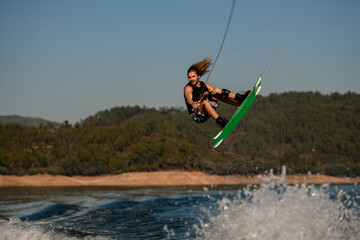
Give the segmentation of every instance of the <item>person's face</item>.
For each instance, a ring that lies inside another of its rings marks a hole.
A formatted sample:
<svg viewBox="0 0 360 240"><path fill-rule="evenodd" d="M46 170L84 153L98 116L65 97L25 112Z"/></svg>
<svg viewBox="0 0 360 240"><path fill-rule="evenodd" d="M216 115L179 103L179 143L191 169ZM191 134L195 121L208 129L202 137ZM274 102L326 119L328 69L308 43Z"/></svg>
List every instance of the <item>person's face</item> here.
<svg viewBox="0 0 360 240"><path fill-rule="evenodd" d="M188 74L188 78L189 82L193 85L196 85L198 82L200 78L200 76L194 71L190 71Z"/></svg>

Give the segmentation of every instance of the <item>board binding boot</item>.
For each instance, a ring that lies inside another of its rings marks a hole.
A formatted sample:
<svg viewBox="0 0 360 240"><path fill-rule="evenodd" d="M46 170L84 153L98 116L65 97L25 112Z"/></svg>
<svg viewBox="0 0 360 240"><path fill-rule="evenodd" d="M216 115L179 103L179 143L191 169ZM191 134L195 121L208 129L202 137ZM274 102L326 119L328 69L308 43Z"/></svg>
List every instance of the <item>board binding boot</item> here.
<svg viewBox="0 0 360 240"><path fill-rule="evenodd" d="M250 93L251 91L249 90L245 92L236 93L235 97L235 101L239 103L242 103Z"/></svg>
<svg viewBox="0 0 360 240"><path fill-rule="evenodd" d="M220 116L216 119L216 123L222 127L220 128L224 128L228 122L229 121L227 121Z"/></svg>

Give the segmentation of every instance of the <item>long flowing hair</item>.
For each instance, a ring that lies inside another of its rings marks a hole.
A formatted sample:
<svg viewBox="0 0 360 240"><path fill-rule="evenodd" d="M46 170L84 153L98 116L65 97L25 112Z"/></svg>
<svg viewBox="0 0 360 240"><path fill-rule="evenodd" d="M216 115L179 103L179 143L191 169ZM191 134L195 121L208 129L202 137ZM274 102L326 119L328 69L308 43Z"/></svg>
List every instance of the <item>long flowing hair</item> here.
<svg viewBox="0 0 360 240"><path fill-rule="evenodd" d="M191 65L187 72L188 75L190 73L188 72L195 71L200 77L209 71L206 69L208 69L212 63L212 61L211 56L209 56L207 57L201 61L193 64L194 65Z"/></svg>

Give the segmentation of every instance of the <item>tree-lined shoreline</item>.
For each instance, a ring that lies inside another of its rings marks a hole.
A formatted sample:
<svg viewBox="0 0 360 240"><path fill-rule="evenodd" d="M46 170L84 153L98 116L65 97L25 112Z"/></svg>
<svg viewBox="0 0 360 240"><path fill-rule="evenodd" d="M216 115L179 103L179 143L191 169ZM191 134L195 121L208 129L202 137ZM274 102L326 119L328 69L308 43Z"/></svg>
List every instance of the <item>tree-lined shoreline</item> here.
<svg viewBox="0 0 360 240"><path fill-rule="evenodd" d="M57 128L51 124L35 127L27 127L12 123L0 124L0 175L47 174L73 176L78 175L91 176L141 171L178 170L194 171L198 170L213 174L224 175L238 174L245 175L258 174L270 169L277 173L281 172L281 166L285 165L290 174L318 173L333 176L346 176L351 177L360 176L360 94L350 92L343 94L335 93L328 95L323 95L317 92L289 92L258 97L243 120L226 141L216 150L211 149L211 139L219 131L219 127L211 120L203 124L194 124L183 108L165 108L158 109L135 106L116 107L109 110L101 111L73 125L66 121ZM230 117L235 109L229 106L220 105L219 110L223 116Z"/></svg>

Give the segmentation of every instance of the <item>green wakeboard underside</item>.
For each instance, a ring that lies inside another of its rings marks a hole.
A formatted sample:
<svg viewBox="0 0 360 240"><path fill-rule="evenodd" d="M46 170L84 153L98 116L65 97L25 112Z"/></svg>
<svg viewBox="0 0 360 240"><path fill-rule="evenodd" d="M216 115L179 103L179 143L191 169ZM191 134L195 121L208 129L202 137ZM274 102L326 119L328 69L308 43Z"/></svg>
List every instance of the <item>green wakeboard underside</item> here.
<svg viewBox="0 0 360 240"><path fill-rule="evenodd" d="M212 147L215 148L221 144L223 140L225 140L235 128L241 120L245 115L254 101L255 98L261 88L261 75L250 93L237 110L228 122L226 126L214 137L212 143Z"/></svg>

